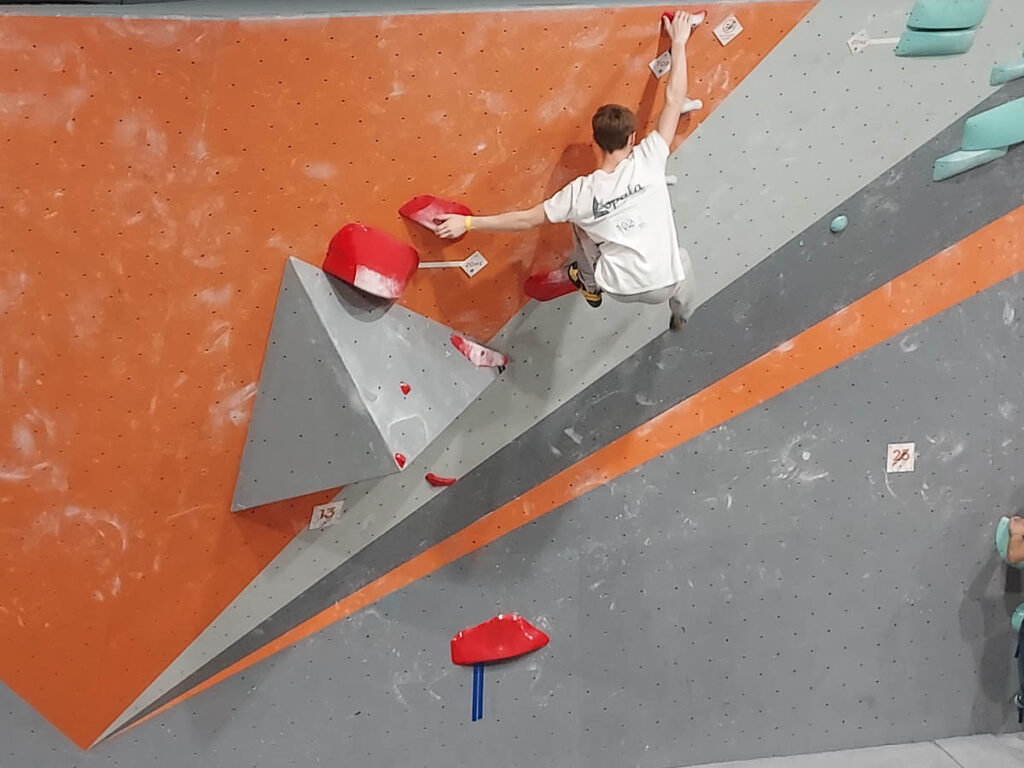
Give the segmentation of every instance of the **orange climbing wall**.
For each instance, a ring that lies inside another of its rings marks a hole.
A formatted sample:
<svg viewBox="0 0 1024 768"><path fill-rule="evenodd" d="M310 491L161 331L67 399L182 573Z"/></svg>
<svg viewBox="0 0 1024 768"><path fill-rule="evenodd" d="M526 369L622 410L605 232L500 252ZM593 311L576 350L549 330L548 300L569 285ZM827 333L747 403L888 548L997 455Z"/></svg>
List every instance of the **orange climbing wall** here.
<svg viewBox="0 0 1024 768"><path fill-rule="evenodd" d="M455 270L417 276L405 304L479 338L489 338L524 302L520 287L525 274L554 265L565 247L564 231L552 228L537 235L466 240L445 247L398 219L395 209L415 193L462 198L483 212L533 204L589 165L588 116L602 102L640 104L643 118L659 107L647 64L658 52L657 9L635 8L249 22L0 17L0 123L3 133L0 250L0 438L0 499L3 505L0 607L0 677L80 745L87 745L286 544L324 494L238 516L227 512L284 258L292 255L318 263L332 232L356 219L410 239L427 259L461 258L480 247L492 264L471 281ZM704 28L691 46L692 95L704 99L707 114L812 7L811 0L713 6L710 24L742 7L745 35L723 49ZM689 116L681 133L692 130L698 117Z"/></svg>

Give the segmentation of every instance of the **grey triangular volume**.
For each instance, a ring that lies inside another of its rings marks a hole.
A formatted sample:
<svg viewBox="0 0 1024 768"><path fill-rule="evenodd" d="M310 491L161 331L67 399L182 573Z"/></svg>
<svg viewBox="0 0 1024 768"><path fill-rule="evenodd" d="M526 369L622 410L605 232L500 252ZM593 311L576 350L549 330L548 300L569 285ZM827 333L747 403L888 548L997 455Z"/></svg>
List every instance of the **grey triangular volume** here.
<svg viewBox="0 0 1024 768"><path fill-rule="evenodd" d="M286 265L231 508L236 511L398 472L397 453L411 463L497 376L495 370L475 367L451 346L451 329L400 306L383 304L302 261L290 258Z"/></svg>
<svg viewBox="0 0 1024 768"><path fill-rule="evenodd" d="M391 471L395 464L354 384L297 271L295 262L289 259L284 272L232 504L235 511L338 486Z"/></svg>

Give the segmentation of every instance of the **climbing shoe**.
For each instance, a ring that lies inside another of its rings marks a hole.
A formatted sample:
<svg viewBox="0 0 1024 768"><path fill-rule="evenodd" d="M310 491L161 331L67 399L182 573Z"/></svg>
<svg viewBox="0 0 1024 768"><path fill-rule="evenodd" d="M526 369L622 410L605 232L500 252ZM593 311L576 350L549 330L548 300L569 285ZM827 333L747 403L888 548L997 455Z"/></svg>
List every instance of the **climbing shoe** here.
<svg viewBox="0 0 1024 768"><path fill-rule="evenodd" d="M578 263L574 261L568 267L568 277L571 282L583 296L589 305L596 308L600 306L602 302L602 295L600 291L591 291L585 286L580 278Z"/></svg>

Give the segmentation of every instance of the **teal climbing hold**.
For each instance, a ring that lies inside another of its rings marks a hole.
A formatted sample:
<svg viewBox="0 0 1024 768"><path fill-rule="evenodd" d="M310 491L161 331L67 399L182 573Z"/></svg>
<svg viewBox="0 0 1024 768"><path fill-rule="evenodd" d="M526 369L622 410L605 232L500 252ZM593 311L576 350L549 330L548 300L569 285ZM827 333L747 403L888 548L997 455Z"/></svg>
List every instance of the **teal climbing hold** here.
<svg viewBox="0 0 1024 768"><path fill-rule="evenodd" d="M1011 620L1011 624L1015 632L1019 634L1022 625L1024 625L1024 603L1023 603L1017 607L1017 608L1013 614Z"/></svg>
<svg viewBox="0 0 1024 768"><path fill-rule="evenodd" d="M915 29L926 30L958 30L976 27L982 21L990 0L917 0L907 20L907 26Z"/></svg>
<svg viewBox="0 0 1024 768"><path fill-rule="evenodd" d="M839 215L834 218L830 224L830 229L832 232L837 234L842 232L847 228L849 221L847 215Z"/></svg>
<svg viewBox="0 0 1024 768"><path fill-rule="evenodd" d="M961 150L936 159L933 170L933 181L941 181L1005 156L1008 148L1003 148L969 151Z"/></svg>
<svg viewBox="0 0 1024 768"><path fill-rule="evenodd" d="M936 31L925 31L907 28L903 33L895 49L895 55L909 57L951 55L964 53L970 49L973 43L975 31L971 29Z"/></svg>
<svg viewBox="0 0 1024 768"><path fill-rule="evenodd" d="M1003 64L998 64L993 67L990 78L990 85L1000 85L1022 77L1024 77L1024 58L1017 61Z"/></svg>
<svg viewBox="0 0 1024 768"><path fill-rule="evenodd" d="M1019 98L969 118L965 124L961 149L968 150L997 149L1024 141L1024 98Z"/></svg>

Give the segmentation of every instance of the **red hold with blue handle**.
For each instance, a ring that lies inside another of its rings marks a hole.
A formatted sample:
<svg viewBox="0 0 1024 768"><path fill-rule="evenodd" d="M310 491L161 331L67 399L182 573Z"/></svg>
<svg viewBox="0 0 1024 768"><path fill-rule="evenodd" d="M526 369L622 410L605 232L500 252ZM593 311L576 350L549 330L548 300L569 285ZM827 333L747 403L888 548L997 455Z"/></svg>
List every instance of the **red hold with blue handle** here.
<svg viewBox="0 0 1024 768"><path fill-rule="evenodd" d="M486 622L459 632L451 639L451 653L453 663L461 665L474 665L472 720L477 721L483 718L483 669L485 663L499 661L520 656L543 647L549 643L549 636L516 614L500 614Z"/></svg>

